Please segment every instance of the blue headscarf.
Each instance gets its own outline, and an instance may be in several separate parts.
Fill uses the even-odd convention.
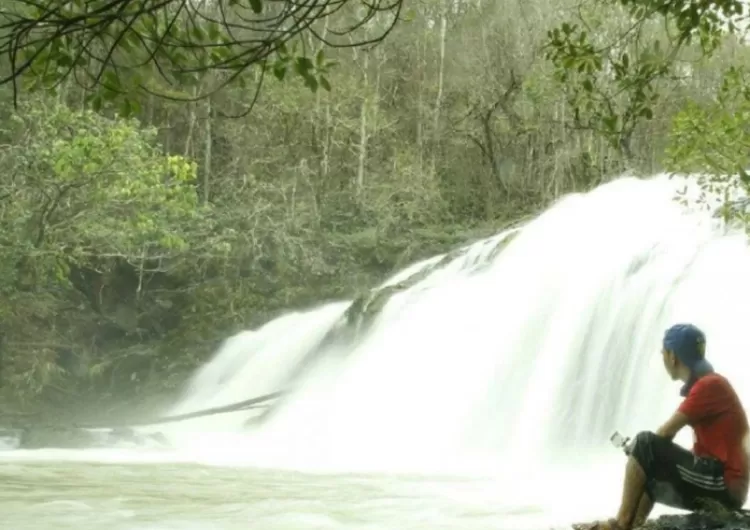
[[[682,396],[687,396],[694,383],[702,376],[714,371],[712,365],[705,360],[706,338],[704,333],[698,328],[691,324],[675,324],[666,331],[663,340],[663,348],[674,353],[679,360],[690,370],[690,377],[688,381],[683,387],[680,392]]]

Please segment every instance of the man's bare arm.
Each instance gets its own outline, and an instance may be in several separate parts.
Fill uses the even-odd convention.
[[[672,440],[675,436],[684,426],[688,425],[688,418],[684,413],[677,411],[655,432],[658,435]]]

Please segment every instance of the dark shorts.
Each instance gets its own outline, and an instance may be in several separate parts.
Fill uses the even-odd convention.
[[[642,432],[637,435],[631,454],[642,467],[646,476],[646,492],[652,501],[673,507],[693,511],[706,507],[705,500],[717,502],[732,510],[742,508],[730,496],[724,482],[724,466],[720,461],[709,458],[700,458],[668,439],[649,432]]]

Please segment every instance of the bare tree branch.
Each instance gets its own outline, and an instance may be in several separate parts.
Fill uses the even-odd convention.
[[[11,70],[0,79],[0,84],[12,84],[17,103],[20,79],[35,81],[50,89],[71,76],[88,91],[103,91],[116,95],[139,90],[161,97],[186,101],[202,99],[232,83],[253,65],[264,71],[271,67],[280,79],[288,68],[295,70],[313,90],[317,88],[317,81],[309,79],[327,66],[296,55],[287,46],[305,31],[329,47],[358,47],[376,44],[389,35],[399,18],[403,0],[217,0],[210,2],[195,0],[82,0],[75,2],[60,0],[19,0],[0,6],[0,53],[8,57]],[[203,93],[182,96],[180,89],[206,72],[216,72],[214,85]],[[312,25],[328,17],[341,25],[337,29],[329,20],[326,34],[318,33]],[[153,78],[143,73],[157,74],[176,94],[154,88]],[[361,39],[351,37],[364,26],[368,26]]]

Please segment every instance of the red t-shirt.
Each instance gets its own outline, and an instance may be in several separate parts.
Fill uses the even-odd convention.
[[[728,486],[748,480],[748,460],[743,444],[748,431],[748,421],[742,405],[731,384],[721,375],[714,373],[703,376],[694,383],[688,395],[677,409],[687,416],[689,425],[694,429],[695,439],[693,451],[696,456],[716,458],[724,464],[724,478]]]

